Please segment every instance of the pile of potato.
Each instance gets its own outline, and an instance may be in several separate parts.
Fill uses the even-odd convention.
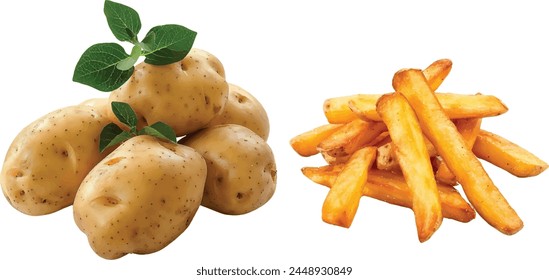
[[[142,63],[137,66],[132,77],[120,88],[111,93],[109,98],[87,100],[80,104],[56,110],[40,118],[23,129],[14,140],[8,150],[0,176],[0,182],[4,195],[13,207],[27,215],[45,215],[73,205],[74,221],[87,236],[92,249],[100,256],[107,259],[117,259],[129,253],[146,254],[162,249],[184,232],[191,222],[200,205],[221,213],[233,215],[248,213],[264,205],[274,194],[276,183],[276,166],[273,153],[266,141],[269,134],[269,121],[266,112],[260,102],[245,90],[226,81],[223,65],[214,55],[195,48],[181,62],[160,66]],[[113,114],[109,104],[114,101],[127,102],[136,113],[141,127],[160,121],[172,126],[178,137],[178,145],[147,135],[136,136],[119,145],[100,153],[98,148],[100,133],[107,124],[114,122],[123,127]]]

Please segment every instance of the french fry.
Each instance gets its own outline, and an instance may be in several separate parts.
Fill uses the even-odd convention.
[[[320,142],[326,138],[333,133],[343,125],[340,124],[327,124],[320,126],[294,137],[290,140],[290,144],[293,149],[300,155],[306,157],[314,155],[319,152],[317,148]]]
[[[385,124],[381,122],[370,122],[357,119],[343,125],[318,144],[318,150],[334,157],[344,157],[350,155],[359,149],[363,147],[368,143],[376,138],[382,132],[386,130]]]
[[[487,131],[481,130],[478,135],[473,147],[473,151],[476,156],[489,162],[501,168],[518,177],[525,177],[536,176],[548,168],[548,164],[527,150],[503,137]]]
[[[347,123],[352,121],[358,117],[352,109],[352,102],[358,98],[362,104],[370,104],[371,108],[375,113],[375,105],[378,98],[382,95],[368,95],[359,94],[326,99],[323,105],[324,114],[329,123]],[[448,59],[441,59],[434,62],[424,70],[424,74],[432,85],[432,87],[435,91],[441,83],[448,75],[452,67],[452,61]],[[378,117],[377,121],[380,121]],[[368,100],[361,100],[366,99]]]
[[[389,142],[385,144],[380,146],[379,145],[376,160],[376,167],[381,170],[400,170],[398,159],[398,155],[396,152],[397,148],[393,142]],[[437,151],[430,141],[424,136],[424,141],[427,148],[428,153],[429,157],[433,157],[437,155]]]
[[[355,115],[364,120],[371,120],[380,121],[381,119],[377,113],[376,108],[376,104],[378,100],[382,95],[376,94],[358,94],[356,95],[347,97],[348,109],[350,109]],[[433,90],[437,89],[450,72],[452,67],[452,61],[448,59],[440,59],[429,65],[423,72],[430,85]]]
[[[432,235],[439,227],[442,221],[442,213],[440,199],[428,152],[420,126],[413,110],[404,97],[398,92],[382,96],[378,101],[377,106],[377,110],[383,121],[386,125],[396,149],[397,158],[405,179],[409,186],[412,196],[412,208],[414,212],[419,241],[423,242],[429,239]]]
[[[363,186],[362,195],[366,196],[395,205],[412,209],[412,201],[409,188],[403,176],[398,173],[385,171],[374,169],[370,169],[367,183]],[[476,215],[474,210],[454,187],[437,182],[438,191],[440,197],[443,217],[465,223],[474,219]],[[301,169],[303,174],[312,181],[318,184],[330,187],[334,184],[335,180],[341,171],[343,165],[328,165],[319,167],[305,167]]]
[[[471,118],[467,119],[458,119],[454,122],[457,129],[463,138],[466,144],[468,149],[472,149],[478,134],[479,133],[482,120],[481,118]],[[437,181],[445,183],[451,185],[457,185],[457,180],[444,161],[441,161],[439,165],[435,174]]]
[[[362,195],[362,189],[367,180],[369,170],[375,158],[376,149],[373,147],[367,147],[359,150],[354,153],[341,171],[327,195],[322,208],[322,218],[325,222],[347,228],[351,226],[352,222],[357,211],[360,199]]]
[[[452,68],[453,64],[451,60],[447,59],[440,59],[435,61],[422,71],[423,73],[429,84],[429,85],[433,91],[436,91],[449,74]]]
[[[357,95],[348,95],[350,96],[345,96],[330,98],[326,99],[323,104],[323,110],[325,115],[328,122],[334,124],[342,124],[350,122],[358,118],[356,114],[353,113],[348,106],[349,100],[353,99]]]
[[[397,72],[393,78],[393,86],[396,92],[400,92],[404,95],[415,112],[424,133],[431,141],[441,156],[462,186],[466,196],[480,216],[496,229],[505,234],[511,235],[523,228],[523,222],[492,181],[473,152],[468,149],[465,142],[454,125],[444,111],[420,70],[412,69],[404,69]]]
[[[450,119],[475,118],[480,118],[496,116],[500,115],[508,111],[508,107],[499,99],[493,95],[472,94],[438,93],[435,94],[444,111]],[[375,108],[376,102],[380,95],[358,94],[349,99],[349,107],[360,119],[372,121],[380,121],[381,119]]]

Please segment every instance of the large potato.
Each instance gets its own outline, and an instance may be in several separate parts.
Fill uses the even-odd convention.
[[[206,162],[194,149],[177,144],[162,142],[151,136],[137,136],[126,141],[104,159],[88,174],[78,191],[73,207],[75,223],[87,236],[92,249],[100,256],[107,259],[117,259],[129,253],[145,254],[155,252],[165,247],[187,229],[200,205],[206,177]]]
[[[216,211],[227,214],[243,214],[254,210],[265,204],[272,196],[275,190],[276,182],[276,166],[274,156],[270,147],[264,140],[248,128],[233,124],[228,124],[206,128],[188,137],[182,139],[182,143],[196,149],[206,160],[208,171],[202,205]]]
[[[222,124],[238,124],[246,127],[253,131],[265,140],[267,140],[269,135],[270,127],[268,116],[262,104],[250,93],[237,85],[229,84],[229,93],[227,102],[223,109],[207,126],[212,126]]]
[[[195,131],[207,125],[224,106],[227,100],[228,90],[224,69],[220,61],[214,56],[202,50],[192,49],[188,55],[180,62],[159,66],[143,63],[137,65],[131,78],[120,88],[112,92],[109,98],[109,104],[113,101],[126,102],[133,108],[138,116],[141,126],[161,121],[172,127],[179,137]],[[115,123],[119,122],[111,111],[109,116]]]
[[[79,104],[82,105],[86,105],[91,106],[95,108],[102,114],[106,116],[108,116],[111,111],[111,105],[108,98],[90,98]]]
[[[52,213],[72,204],[77,190],[86,174],[104,157],[106,153],[99,153],[99,138],[102,128],[111,121],[92,106],[78,105],[63,108],[52,112],[38,119],[26,127],[16,136],[8,150],[5,159],[0,178],[3,193],[13,207],[22,212],[31,215],[40,215]]]

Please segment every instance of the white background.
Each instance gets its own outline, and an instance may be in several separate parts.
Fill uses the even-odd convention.
[[[329,97],[359,93],[382,93],[391,91],[392,74],[401,68],[423,68],[438,58],[450,58],[454,63],[453,70],[439,91],[493,94],[502,99],[509,108],[509,113],[483,121],[483,127],[518,143],[543,159],[549,160],[547,129],[547,78],[549,73],[548,10],[542,1],[451,1],[337,1],[147,1],[125,0],[140,13],[143,26],[141,37],[154,25],[180,23],[199,32],[195,45],[216,55],[224,64],[228,81],[246,88],[263,103],[271,120],[270,144],[276,155],[278,167],[277,192],[268,204],[256,211],[242,216],[225,216],[201,207],[187,231],[162,251],[148,255],[129,255],[114,261],[103,260],[92,252],[85,236],[74,224],[70,207],[51,215],[31,218],[15,210],[4,200],[0,198],[0,255],[2,275],[28,279],[39,277],[43,279],[112,279],[119,277],[145,279],[230,279],[226,277],[197,277],[196,270],[202,267],[276,268],[288,271],[291,266],[352,266],[352,275],[339,277],[283,276],[262,279],[440,279],[489,278],[548,279],[547,254],[549,250],[549,198],[548,174],[522,180],[485,163],[486,169],[525,223],[524,229],[513,236],[506,236],[489,226],[479,217],[467,224],[446,220],[430,240],[422,244],[418,242],[412,211],[366,198],[362,199],[355,221],[349,230],[322,223],[321,208],[327,189],[308,181],[300,172],[300,167],[323,165],[320,157],[302,158],[293,152],[288,143],[291,137],[326,122],[322,110],[322,102]],[[50,111],[88,99],[108,95],[71,81],[73,69],[81,53],[93,43],[115,41],[103,16],[103,1],[7,1],[0,8],[1,44],[0,91],[0,154],[4,154],[15,135],[27,124]]]

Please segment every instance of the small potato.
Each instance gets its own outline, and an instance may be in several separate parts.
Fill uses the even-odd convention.
[[[276,166],[274,156],[270,147],[262,138],[246,127],[234,124],[228,124],[209,127],[182,139],[182,143],[197,150],[205,159],[208,166],[208,172],[202,205],[218,212],[233,215],[248,213],[264,205],[273,195],[276,185]]]
[[[229,84],[229,93],[227,103],[223,109],[207,126],[212,126],[222,124],[238,124],[246,127],[253,131],[265,140],[267,141],[269,134],[270,126],[268,116],[262,104],[251,94],[249,92],[238,86],[233,84]]]
[[[148,64],[143,62],[137,65],[131,78],[123,86],[112,92],[109,98],[109,103],[115,101],[128,103],[136,113],[140,122],[139,127],[161,121],[172,127],[178,136],[182,136],[198,130],[206,126],[223,108],[227,100],[228,87],[223,66],[217,58],[208,52],[193,48],[186,57],[179,62],[160,66]],[[108,115],[114,123],[121,124],[111,111]]]
[[[108,153],[99,153],[99,137],[103,127],[111,121],[92,106],[82,105],[76,105],[54,111],[38,119],[26,127],[16,136],[8,150],[0,177],[0,183],[5,196],[14,208],[26,214],[33,215],[42,215],[52,213],[72,204],[77,190],[86,174]]]
[[[100,256],[107,259],[117,259],[129,253],[144,254],[152,253],[162,249],[184,232],[190,224],[200,205],[206,177],[206,164],[203,158],[191,148],[172,143],[162,142],[151,136],[142,135],[129,139],[117,148],[95,167],[87,175],[79,189],[74,203],[73,212],[76,224],[87,236],[91,247]]]

